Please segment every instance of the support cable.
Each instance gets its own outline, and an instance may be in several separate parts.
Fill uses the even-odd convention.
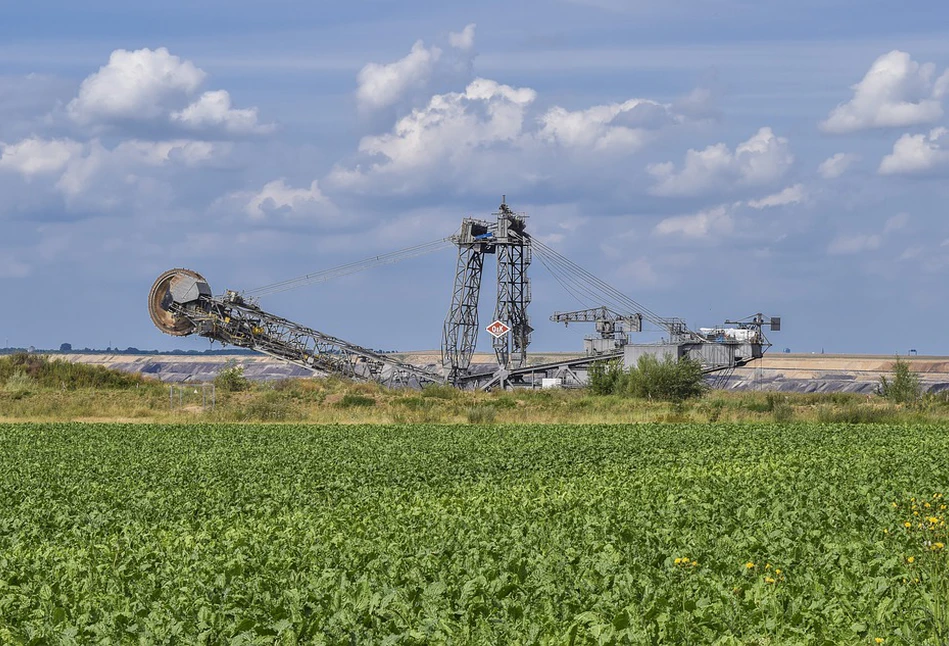
[[[666,327],[667,322],[664,318],[632,299],[549,247],[535,239],[534,244],[541,254],[554,258],[577,276],[587,281],[589,285],[608,295],[619,302],[632,311],[640,313],[649,321],[661,327]]]
[[[249,290],[243,292],[244,295],[253,298],[258,298],[305,286],[324,282],[339,277],[355,273],[381,265],[392,264],[407,259],[416,257],[444,249],[452,245],[451,237],[425,243],[404,249],[380,255],[349,263]]]

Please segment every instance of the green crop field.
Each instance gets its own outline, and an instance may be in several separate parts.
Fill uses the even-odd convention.
[[[712,644],[945,644],[948,606],[944,491],[949,490],[949,433],[937,426],[858,425],[412,426],[290,426],[0,425],[0,643],[57,644],[296,644],[498,644],[627,643]]]

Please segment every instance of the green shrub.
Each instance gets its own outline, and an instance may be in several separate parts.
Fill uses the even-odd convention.
[[[715,399],[707,404],[704,411],[706,414],[709,422],[712,423],[718,422],[725,405],[724,401],[720,399]]]
[[[627,392],[637,398],[677,402],[701,396],[707,389],[702,367],[698,361],[685,357],[677,360],[669,355],[661,361],[652,355],[641,355],[636,365],[627,372]]]
[[[818,409],[818,421],[822,423],[842,423],[857,424],[880,423],[892,421],[895,417],[895,412],[891,409],[857,405],[859,404],[850,404],[840,407],[834,407],[822,404]]]
[[[12,393],[28,393],[35,385],[35,380],[31,377],[21,370],[17,370],[7,379],[4,385],[4,391]]]
[[[412,410],[423,410],[428,409],[434,406],[435,402],[418,397],[404,397],[396,400],[394,403],[407,409]]]
[[[775,404],[772,409],[773,418],[775,422],[784,424],[793,421],[794,415],[794,408],[786,401]]]
[[[474,424],[489,424],[494,423],[496,416],[496,410],[493,406],[484,405],[468,408],[466,411],[466,416],[469,423]]]
[[[376,405],[376,401],[373,397],[352,393],[346,393],[339,402],[338,406],[342,408],[363,407],[370,407]]]
[[[255,398],[245,405],[239,417],[246,421],[262,421],[266,422],[289,421],[298,421],[303,417],[302,413],[293,406],[291,402],[276,391],[271,391]]]
[[[0,381],[5,383],[16,374],[23,374],[31,380],[31,387],[75,390],[79,388],[124,389],[135,387],[145,382],[140,375],[113,370],[100,366],[95,366],[68,362],[61,359],[53,359],[43,354],[18,353],[0,358]]]
[[[878,391],[879,395],[892,402],[899,404],[915,404],[920,398],[921,386],[918,374],[910,369],[908,362],[897,356],[893,367],[894,373],[891,381],[885,376],[881,376]]]
[[[607,362],[596,362],[591,365],[588,372],[588,387],[593,394],[602,395],[618,394],[623,388],[625,381],[625,375],[620,361],[611,361]]]
[[[421,396],[425,398],[431,398],[447,400],[451,400],[456,398],[458,394],[458,390],[450,385],[434,384],[428,384],[422,388]]]
[[[701,363],[688,357],[677,359],[668,355],[661,360],[652,355],[646,354],[639,357],[637,364],[624,372],[619,362],[595,363],[590,367],[588,384],[592,393],[599,395],[619,394],[644,399],[678,402],[701,396],[708,388]]]
[[[238,392],[248,390],[250,386],[250,382],[244,375],[244,370],[243,366],[237,364],[236,360],[230,358],[214,379],[215,388],[227,392]]]

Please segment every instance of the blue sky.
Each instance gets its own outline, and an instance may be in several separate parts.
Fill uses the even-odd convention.
[[[504,192],[515,209],[527,212],[535,236],[655,311],[703,327],[759,311],[783,316],[786,328],[772,337],[778,350],[949,354],[942,323],[949,311],[941,297],[949,268],[949,223],[944,213],[948,190],[949,6],[935,2],[700,1],[632,2],[598,0],[456,3],[375,0],[366,2],[57,3],[22,3],[5,7],[0,27],[0,294],[4,303],[0,339],[13,345],[205,348],[206,340],[166,338],[151,326],[143,304],[154,276],[175,265],[203,272],[216,291],[251,288],[450,235],[465,215],[490,216]],[[261,306],[317,329],[369,346],[390,349],[436,349],[450,293],[455,257],[447,251],[269,298]],[[547,322],[552,311],[580,307],[537,262],[532,273],[535,350],[579,350],[585,330]],[[487,279],[480,319],[490,323],[494,295]]]

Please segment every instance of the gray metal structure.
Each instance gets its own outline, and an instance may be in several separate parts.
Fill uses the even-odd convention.
[[[528,234],[525,216],[511,211],[503,197],[494,221],[465,218],[457,235],[241,293],[228,290],[221,296],[214,296],[205,278],[189,269],[173,269],[159,276],[148,296],[148,309],[153,322],[161,331],[176,336],[198,335],[219,342],[258,351],[317,373],[328,373],[395,386],[410,387],[447,383],[463,388],[535,387],[543,379],[560,379],[565,386],[585,384],[585,372],[593,363],[616,360],[632,366],[642,354],[686,356],[699,360],[707,372],[725,371],[760,357],[770,345],[763,333],[763,327],[780,330],[780,318],[765,319],[760,313],[740,321],[725,322],[738,327],[690,330],[682,319],[660,317]],[[420,367],[287,320],[262,310],[250,294],[265,295],[425,254],[454,244],[458,251],[451,304],[443,326],[440,369]],[[543,264],[566,290],[579,300],[607,303],[598,307],[553,314],[552,322],[594,322],[598,336],[585,339],[586,356],[568,358],[542,365],[527,364],[532,330],[527,311],[532,297],[528,273],[535,250]],[[471,362],[480,330],[478,306],[485,255],[497,256],[497,298],[494,317],[511,329],[494,341],[497,369],[472,370]],[[628,332],[641,332],[644,319],[667,333],[669,338],[657,344],[630,344]]]
[[[555,312],[550,318],[551,322],[562,323],[567,326],[572,322],[593,322],[598,336],[589,336],[584,338],[584,348],[587,355],[597,355],[622,349],[629,341],[629,332],[642,332],[642,315],[637,313],[624,315],[604,306],[568,312]]]
[[[314,371],[322,371],[362,380],[373,380],[388,386],[421,387],[430,383],[444,383],[445,379],[436,372],[396,360],[386,355],[297,324],[264,311],[237,292],[227,291],[220,297],[213,296],[207,281],[198,273],[185,269],[173,269],[162,274],[153,285],[148,298],[149,311],[153,321],[163,332],[176,336],[198,335],[222,343],[255,350]]]
[[[624,366],[629,367],[636,365],[640,356],[651,355],[660,358],[667,356],[678,359],[687,357],[699,361],[709,372],[732,369],[746,364],[755,359],[761,358],[771,345],[764,332],[763,327],[769,327],[774,331],[779,331],[781,318],[777,317],[766,319],[760,312],[747,318],[735,321],[726,321],[725,325],[733,325],[737,327],[700,328],[698,332],[691,332],[670,335],[670,340],[654,344],[627,344],[624,348]]]
[[[449,379],[453,381],[460,375],[468,372],[479,332],[478,303],[485,255],[494,251],[494,247],[490,240],[490,223],[466,217],[455,240],[458,250],[458,255],[450,308],[444,323],[441,348],[443,365],[448,372]]]
[[[494,222],[468,218],[464,219],[459,234],[452,238],[458,248],[458,254],[450,307],[443,326],[441,353],[443,366],[451,383],[456,383],[469,369],[480,329],[478,307],[485,255],[495,255],[497,262],[497,296],[494,318],[510,327],[510,332],[495,339],[493,344],[500,372],[527,365],[527,351],[533,329],[530,325],[527,310],[531,297],[528,273],[532,257],[530,236],[526,233],[526,216],[513,212],[503,198]]]

